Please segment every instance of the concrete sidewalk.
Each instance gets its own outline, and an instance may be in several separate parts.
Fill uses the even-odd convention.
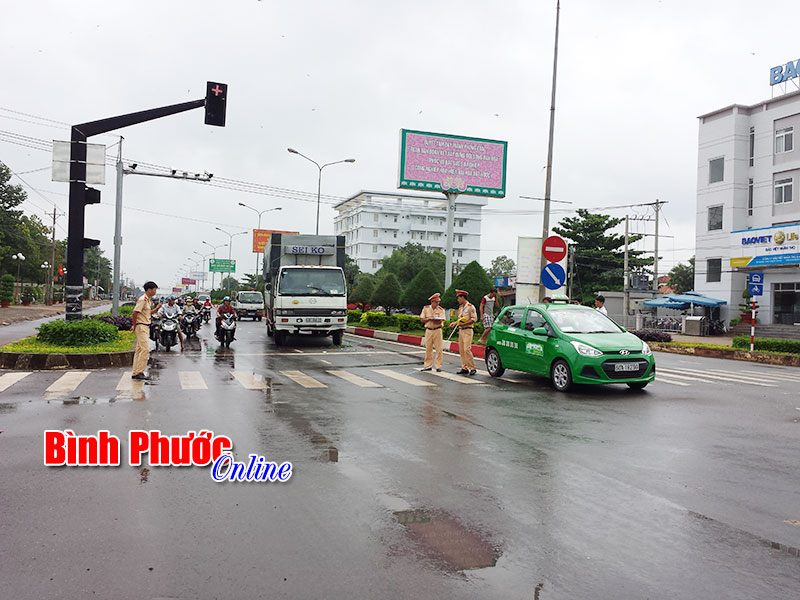
[[[732,337],[728,336],[699,336],[680,334],[671,334],[673,342],[691,343],[702,344],[728,346],[732,346],[733,342]]]

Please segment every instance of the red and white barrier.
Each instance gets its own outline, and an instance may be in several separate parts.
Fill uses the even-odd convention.
[[[349,333],[365,337],[408,344],[410,345],[424,347],[424,338],[420,336],[371,329],[359,327],[352,327],[348,326],[345,330]],[[457,354],[459,353],[458,341],[449,341],[443,341],[443,350]],[[484,358],[484,346],[472,344],[472,353],[477,358]]]

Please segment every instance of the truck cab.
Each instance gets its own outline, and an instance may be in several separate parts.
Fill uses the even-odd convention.
[[[264,297],[261,291],[240,291],[237,294],[233,304],[239,318],[243,318],[247,317],[261,321],[264,314]]]

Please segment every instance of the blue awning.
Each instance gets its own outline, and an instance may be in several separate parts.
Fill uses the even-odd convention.
[[[727,304],[725,300],[714,299],[694,291],[689,291],[682,294],[668,294],[643,302],[644,306],[663,308],[671,308],[685,310],[689,308],[693,305],[697,306],[716,307]]]
[[[666,295],[642,302],[644,306],[660,308],[668,308],[680,310],[686,310],[691,306],[687,303],[675,300]]]

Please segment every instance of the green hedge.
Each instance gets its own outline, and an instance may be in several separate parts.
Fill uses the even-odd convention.
[[[348,324],[357,324],[360,322],[363,312],[364,311],[358,310],[348,310],[348,314],[347,321]]]
[[[756,338],[754,341],[754,349],[761,351],[800,354],[800,340],[791,340],[764,338]],[[737,336],[733,338],[733,347],[741,349],[745,349],[749,350],[750,344],[750,336]]]
[[[86,319],[78,321],[57,320],[42,324],[38,329],[37,340],[48,343],[61,346],[86,346],[116,341],[118,338],[116,325],[93,319]]]
[[[382,312],[376,311],[367,311],[362,314],[360,321],[360,325],[369,328],[392,327],[397,326],[397,315],[388,315]]]
[[[398,314],[394,316],[396,320],[397,326],[401,332],[423,329],[424,327],[419,317],[414,315]]]

